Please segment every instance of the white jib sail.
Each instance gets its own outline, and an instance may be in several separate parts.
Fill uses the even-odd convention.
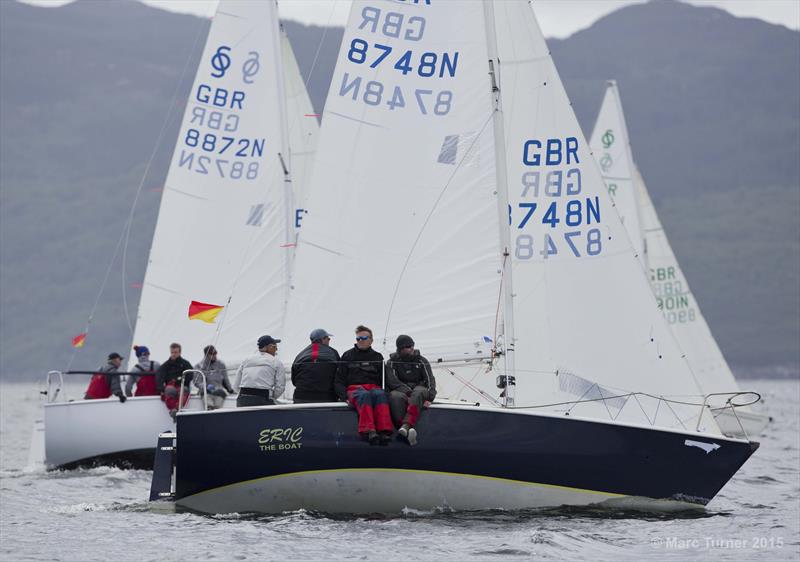
[[[255,351],[255,340],[260,334],[280,331],[283,321],[288,268],[294,236],[290,221],[294,211],[280,156],[289,167],[280,35],[275,2],[222,0],[216,12],[188,102],[164,189],[142,293],[133,343],[149,346],[155,358],[167,356],[170,342],[181,342],[185,358],[200,360],[203,346],[214,342],[222,358],[234,362]],[[188,318],[192,301],[224,307],[212,323]]]
[[[611,80],[606,83],[606,90],[599,114],[590,141],[590,147],[600,167],[603,179],[614,204],[641,262],[645,266],[644,244],[638,209],[637,193],[634,186],[633,175],[634,166],[627,127],[621,105],[621,101],[616,81]]]
[[[639,171],[634,169],[634,180],[638,193],[641,222],[646,242],[650,281],[658,303],[679,344],[684,351],[704,393],[731,392],[739,391],[738,385],[704,318],[699,306],[679,265]]]
[[[573,413],[662,426],[695,428],[700,408],[666,403],[644,396],[606,400],[602,399],[637,391],[659,396],[701,395],[699,387],[657,306],[648,279],[608,193],[604,181],[587,145],[530,6],[521,2],[495,2],[500,68],[500,85],[504,113],[513,253],[514,309],[516,345],[517,404],[551,404],[572,400],[596,400],[576,405],[552,406],[557,410],[572,409]],[[715,422],[706,414],[702,427],[718,433]]]
[[[399,2],[377,0],[353,3],[326,104],[308,204],[312,211],[304,220],[298,243],[293,286],[288,307],[286,337],[280,353],[289,362],[307,343],[310,330],[320,326],[335,334],[334,344],[343,352],[352,344],[354,327],[363,323],[375,331],[375,348],[388,353],[394,350],[394,338],[403,332],[412,335],[427,358],[486,356],[495,330],[502,264],[499,246],[491,103],[482,4],[478,2]]]

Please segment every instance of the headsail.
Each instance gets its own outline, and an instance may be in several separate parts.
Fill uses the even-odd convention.
[[[294,236],[289,217],[294,214],[283,167],[289,165],[283,70],[276,3],[222,0],[214,18],[185,113],[163,194],[143,288],[134,342],[148,345],[155,355],[167,354],[170,341],[182,343],[185,356],[198,359],[205,344],[215,343],[232,362],[252,352],[257,334],[278,331],[283,321],[288,270]],[[213,323],[190,321],[187,309],[193,301],[224,307]]]
[[[603,179],[614,204],[642,264],[646,266],[642,230],[640,225],[639,208],[633,178],[634,166],[627,126],[621,106],[621,101],[616,81],[611,80],[606,83],[606,90],[602,105],[590,140],[590,146],[599,165]]]
[[[699,413],[698,407],[671,416],[670,407],[643,396],[604,401],[606,397],[641,391],[656,396],[701,394],[696,381],[656,304],[643,267],[606,190],[605,183],[587,145],[530,6],[521,2],[495,2],[500,70],[500,87],[504,110],[513,256],[515,345],[517,380],[517,404],[551,404],[578,399],[597,399],[574,407],[574,413],[665,426],[678,426]],[[702,425],[716,430],[712,419]]]
[[[740,391],[738,385],[703,316],[699,306],[679,265],[654,207],[643,179],[638,169],[634,169],[634,182],[638,192],[641,222],[646,243],[650,279],[657,301],[679,344],[685,352],[689,363],[698,379],[703,392],[708,393]]]

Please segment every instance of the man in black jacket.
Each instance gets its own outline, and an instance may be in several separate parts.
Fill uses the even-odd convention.
[[[428,360],[413,348],[415,344],[411,337],[407,335],[400,335],[396,341],[397,352],[390,355],[386,370],[386,387],[390,392],[390,406],[392,419],[400,426],[398,433],[407,439],[410,445],[417,445],[417,432],[415,426],[426,401],[432,402],[436,395],[436,383]]]
[[[373,337],[372,330],[360,324],[356,329],[356,345],[342,355],[335,381],[335,391],[340,400],[346,401],[358,411],[358,433],[372,445],[386,444],[390,441],[393,430],[386,393],[383,389],[383,356],[372,348]]]
[[[159,367],[156,373],[156,388],[174,420],[178,409],[181,383],[184,387],[183,400],[180,407],[184,406],[189,399],[190,391],[189,386],[193,377],[193,373],[187,373],[184,377],[183,372],[193,368],[187,360],[181,357],[181,345],[173,342],[170,346],[170,358]]]
[[[291,380],[295,388],[294,403],[329,402],[335,402],[337,398],[334,388],[334,382],[340,358],[339,353],[329,345],[332,334],[323,329],[315,329],[310,333],[311,344],[298,354],[292,365],[291,372]]]

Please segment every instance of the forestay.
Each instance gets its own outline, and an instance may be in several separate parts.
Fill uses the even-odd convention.
[[[199,359],[205,344],[215,343],[228,361],[235,361],[255,351],[254,339],[260,334],[278,331],[283,322],[288,269],[294,239],[291,184],[285,181],[284,166],[290,168],[279,29],[275,3],[222,0],[215,15],[185,111],[164,191],[143,288],[134,342],[148,345],[156,356],[166,355],[170,341],[181,342],[186,357]],[[188,319],[188,310],[192,300],[225,307],[214,323]]]

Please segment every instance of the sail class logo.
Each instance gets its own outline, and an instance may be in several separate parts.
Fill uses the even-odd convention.
[[[260,450],[265,452],[300,449],[302,446],[302,439],[303,427],[271,428],[262,429],[259,433],[258,443]]]
[[[607,172],[613,164],[613,160],[609,153],[605,153],[601,158],[599,162],[603,172]]]
[[[604,149],[609,149],[614,142],[615,138],[613,132],[611,129],[606,130],[601,139],[602,144]]]

